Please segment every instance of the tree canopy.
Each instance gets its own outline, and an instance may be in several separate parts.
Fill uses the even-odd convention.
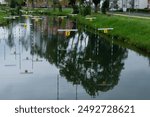
[[[9,3],[9,4],[11,8],[16,8],[14,7],[25,5],[25,1],[23,0],[10,0]]]
[[[99,11],[98,10],[98,4],[99,4],[101,0],[93,0],[93,2],[95,6],[95,12]]]

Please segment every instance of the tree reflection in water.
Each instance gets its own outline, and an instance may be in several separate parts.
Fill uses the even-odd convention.
[[[35,54],[46,59],[51,64],[53,64],[59,68],[61,77],[66,78],[68,82],[70,82],[74,85],[81,85],[86,91],[89,95],[94,97],[101,92],[105,92],[114,88],[118,83],[121,71],[124,66],[124,60],[127,56],[127,50],[119,46],[115,45],[112,46],[112,44],[101,37],[97,35],[92,34],[89,32],[80,31],[78,32],[70,32],[70,35],[65,35],[65,32],[58,32],[57,29],[66,27],[76,29],[76,21],[71,21],[67,19],[61,19],[56,17],[54,18],[45,17],[41,22],[32,21],[33,26],[29,36],[27,36],[30,40],[31,55]],[[10,46],[13,46],[12,42],[8,40]],[[23,40],[22,44],[24,47],[26,43]]]
[[[127,53],[126,49],[122,49],[121,47],[114,45],[113,48],[113,54],[111,53],[112,51],[111,44],[97,37],[89,33],[85,33],[88,35],[89,39],[87,44],[83,51],[80,47],[76,48],[80,42],[78,42],[85,39],[79,38],[75,45],[75,46],[71,51],[67,53],[66,51],[65,56],[66,57],[61,57],[61,61],[58,63],[62,64],[60,68],[60,74],[68,80],[69,81],[74,83],[72,84],[81,84],[89,95],[94,96],[100,91],[104,91],[103,92],[113,89],[114,86],[118,84],[119,76],[124,65],[123,60],[127,57]]]
[[[127,50],[122,48],[122,47],[115,45],[112,46],[111,43],[106,41],[101,37],[97,35],[94,35],[88,32],[80,32],[76,33],[71,31],[71,35],[67,37],[65,37],[64,33],[62,33],[56,32],[59,26],[60,29],[60,23],[56,22],[61,20],[54,19],[54,20],[56,24],[50,29],[54,31],[51,34],[51,38],[47,38],[47,40],[45,39],[46,46],[46,50],[43,54],[46,59],[52,64],[55,64],[60,70],[60,75],[65,78],[74,85],[77,84],[82,85],[88,94],[92,96],[96,96],[100,91],[105,92],[112,89],[118,84],[119,78],[121,71],[123,68],[124,64],[124,60],[127,56]],[[75,22],[69,22],[72,28],[74,29],[76,25]]]

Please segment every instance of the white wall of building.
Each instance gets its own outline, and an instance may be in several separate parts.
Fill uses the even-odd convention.
[[[0,0],[0,4],[6,4],[5,0]]]
[[[135,10],[136,8],[141,9],[147,8],[148,4],[148,0],[134,0],[135,4],[134,6]],[[131,8],[131,6],[130,1],[132,0],[118,0],[119,9],[120,8],[126,7],[127,8]]]
[[[139,8],[142,9],[149,7],[148,6],[148,0],[139,0]]]

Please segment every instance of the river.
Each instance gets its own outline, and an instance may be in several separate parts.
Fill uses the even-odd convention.
[[[77,29],[78,25],[77,21],[71,21],[67,18],[63,17],[47,17],[49,16],[36,17],[24,16],[15,20],[10,20],[7,26],[1,26],[0,29],[0,93],[0,99],[4,99],[33,100],[81,100],[90,99],[94,100],[107,99],[119,100],[130,99],[150,99],[150,95],[149,91],[150,87],[150,58],[134,51],[113,43],[114,38],[112,38],[112,42],[108,42],[99,35],[93,34],[87,31],[85,27]],[[76,29],[75,33],[71,31],[58,31],[58,29]]]

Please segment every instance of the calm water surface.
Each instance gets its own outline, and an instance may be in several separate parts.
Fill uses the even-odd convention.
[[[17,19],[13,21],[10,21],[9,25],[4,27],[0,27],[0,95],[0,99],[61,99],[59,100],[66,99],[150,99],[150,59],[139,54],[133,51],[114,44],[106,41],[101,37],[85,31],[87,27],[84,27],[76,32],[58,32],[58,29],[71,28],[75,29],[78,22],[56,17],[43,17],[41,19],[26,17],[27,18],[22,17],[21,19]]]

